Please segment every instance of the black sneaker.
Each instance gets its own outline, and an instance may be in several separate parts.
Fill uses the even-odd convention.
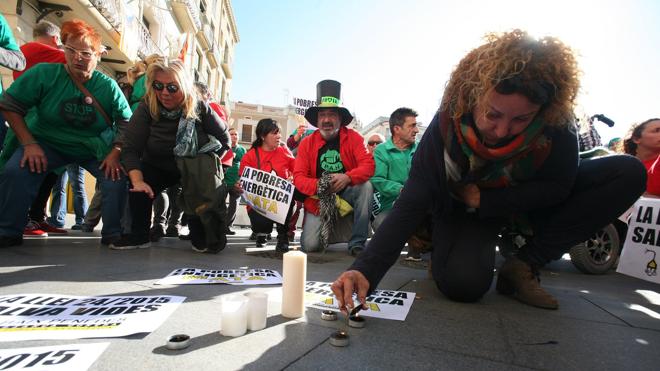
[[[227,228],[225,232],[226,235],[236,235],[236,232],[228,228]]]
[[[357,257],[364,249],[364,247],[360,246],[354,246],[349,248],[349,254],[354,257]]]
[[[265,247],[267,244],[267,237],[264,235],[258,235],[256,238],[256,247],[261,248],[261,247]]]
[[[275,250],[276,252],[280,252],[285,253],[289,251],[289,248],[288,237],[287,240],[282,240],[278,241]]]
[[[118,250],[122,250],[137,249],[146,248],[150,247],[150,243],[149,238],[132,235],[124,235],[120,238],[109,244],[110,249]]]
[[[249,240],[255,241],[256,239],[257,241],[257,237],[256,233],[252,232],[250,236],[249,235]]]
[[[81,231],[85,233],[92,233],[94,230],[94,226],[91,226],[93,225],[83,223],[81,226]]]
[[[158,225],[159,226],[156,226],[152,227],[149,233],[149,240],[152,242],[157,242],[165,236],[165,232],[162,227]]]
[[[177,226],[168,226],[168,227],[165,233],[165,237],[179,237],[179,227]]]
[[[272,236],[271,234],[267,234],[266,237],[267,240],[270,241],[272,240]]]
[[[119,235],[114,235],[112,236],[102,236],[101,241],[101,245],[106,246],[108,246],[117,241],[122,237]]]
[[[23,241],[23,240],[22,236],[18,235],[20,236],[0,236],[0,248],[5,248],[9,247],[22,245]]]

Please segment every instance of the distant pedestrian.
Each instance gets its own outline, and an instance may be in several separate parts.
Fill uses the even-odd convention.
[[[623,152],[637,157],[643,163],[647,170],[647,179],[646,194],[651,196],[660,197],[660,118],[651,118],[631,127],[628,134],[622,142]]]

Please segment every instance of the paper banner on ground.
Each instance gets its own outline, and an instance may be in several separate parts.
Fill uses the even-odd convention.
[[[240,184],[243,191],[242,198],[250,207],[260,214],[280,224],[284,223],[291,203],[293,199],[294,185],[285,179],[277,176],[274,172],[270,173],[249,167],[245,167],[240,179]]]
[[[405,320],[415,298],[415,293],[410,292],[387,290],[375,290],[366,300],[368,308],[359,312],[361,316],[403,321]],[[307,281],[305,291],[305,305],[309,307],[339,312],[338,303],[331,290],[331,283],[312,281]],[[358,303],[356,296],[354,294],[354,303]]]
[[[175,270],[162,279],[154,283],[157,284],[168,284],[173,285],[196,284],[219,284],[242,285],[271,285],[282,284],[282,277],[279,272],[268,269],[235,269],[217,270],[193,268],[180,268]]]
[[[634,206],[630,219],[626,239],[618,265],[617,272],[621,273],[655,283],[660,283],[660,276],[658,273],[658,262],[660,259],[660,199],[641,197]]]
[[[105,350],[110,343],[93,343],[89,344],[76,344],[10,349],[0,349],[0,370],[28,370],[51,371],[83,371],[88,369]]]
[[[186,298],[179,296],[105,296],[89,297],[51,294],[18,294],[0,296],[0,341],[36,340],[41,339],[72,339],[106,337],[119,337],[139,333],[149,333],[158,328],[163,322]]]

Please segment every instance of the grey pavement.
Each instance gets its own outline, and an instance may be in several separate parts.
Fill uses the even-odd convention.
[[[368,318],[365,329],[350,329],[350,345],[345,348],[332,347],[327,339],[341,324],[320,320],[320,310],[307,308],[305,317],[293,321],[280,316],[281,287],[209,285],[158,286],[153,283],[177,268],[188,267],[223,269],[244,267],[282,270],[282,261],[275,258],[247,255],[244,248],[255,246],[248,238],[249,229],[237,229],[237,236],[230,236],[228,248],[217,255],[195,254],[186,241],[167,237],[147,250],[113,251],[101,246],[99,233],[71,232],[69,236],[26,240],[23,246],[0,250],[0,294],[41,293],[89,296],[116,295],[179,295],[188,298],[161,326],[151,333],[118,338],[0,342],[0,348],[16,348],[62,344],[111,342],[90,370],[169,370],[182,369],[227,370],[240,369],[259,370],[448,369],[657,370],[660,362],[660,286],[611,272],[602,276],[590,276],[579,273],[568,261],[557,261],[542,271],[542,284],[560,300],[560,310],[552,311],[533,308],[496,293],[494,287],[479,303],[465,304],[452,302],[442,296],[428,278],[426,270],[397,263],[387,274],[379,288],[417,292],[417,297],[405,322]],[[222,294],[247,291],[269,292],[268,328],[235,338],[220,336],[219,305]],[[343,246],[336,246],[324,255],[309,255],[307,280],[332,282],[352,261]],[[169,335],[185,333],[192,337],[191,347],[180,351],[167,350],[164,345]]]

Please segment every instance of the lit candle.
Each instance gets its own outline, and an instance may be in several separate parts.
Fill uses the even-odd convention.
[[[248,312],[247,329],[253,331],[260,330],[266,327],[267,319],[267,309],[268,295],[265,293],[250,292],[250,293],[243,294],[249,299],[248,304]]]
[[[298,318],[303,316],[304,312],[304,297],[306,278],[306,266],[307,258],[306,254],[300,251],[294,250],[283,254],[283,275],[282,298],[282,316],[289,318]]]
[[[248,307],[248,298],[242,295],[230,295],[222,298],[221,305],[221,335],[235,337],[245,334],[247,327]]]

